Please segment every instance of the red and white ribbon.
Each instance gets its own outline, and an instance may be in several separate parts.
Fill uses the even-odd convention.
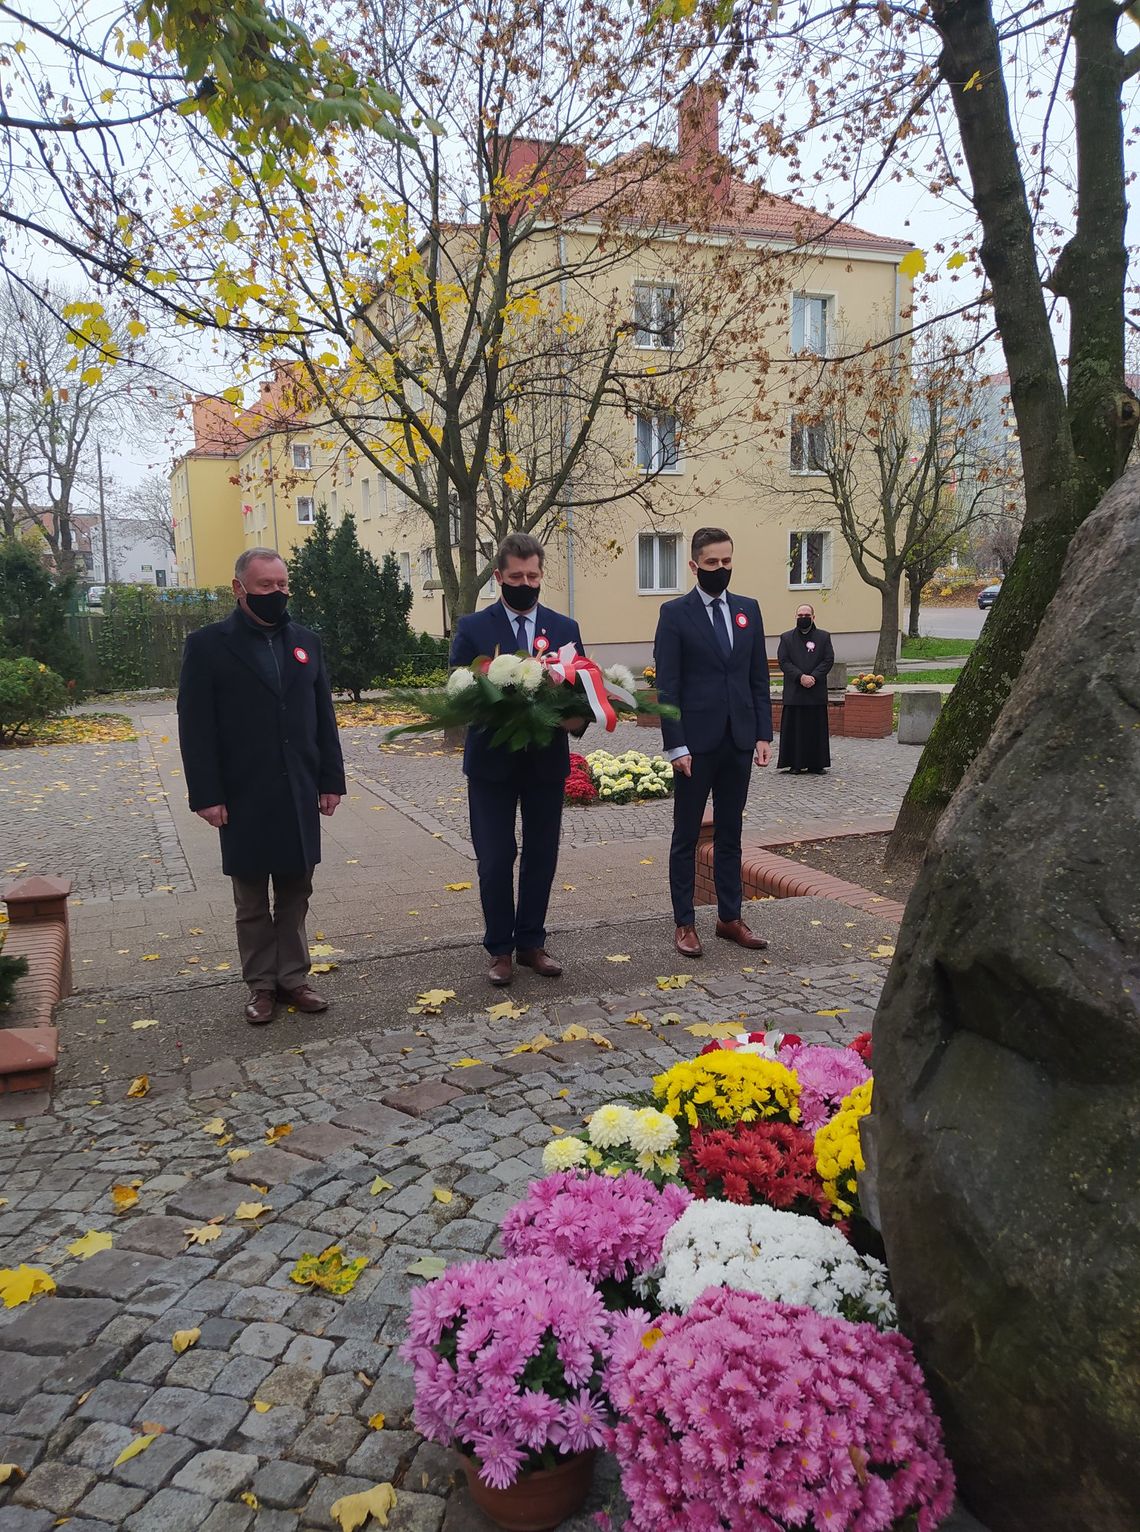
[[[541,661],[555,681],[572,685],[580,682],[590,704],[595,720],[603,724],[607,732],[612,732],[617,725],[617,715],[610,702],[604,677],[595,661],[580,656],[573,644],[565,644],[556,653],[542,656]],[[610,688],[617,695],[622,696],[620,689]]]

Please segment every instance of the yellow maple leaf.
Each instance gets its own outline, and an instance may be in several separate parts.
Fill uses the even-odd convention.
[[[18,1465],[13,1463],[0,1463],[0,1484],[3,1484],[15,1477],[25,1478],[24,1470]]]
[[[541,1032],[530,1039],[516,1046],[510,1050],[511,1055],[533,1052],[537,1053],[554,1046],[554,1039]]]
[[[967,256],[961,251],[955,251],[948,259],[946,263],[948,269],[952,270],[956,270],[967,264]]]
[[[198,1326],[183,1330],[179,1330],[173,1333],[171,1342],[174,1352],[180,1355],[197,1343],[200,1338],[201,1330]]]
[[[112,1466],[117,1467],[142,1453],[158,1438],[159,1433],[146,1433],[135,1438],[123,1449],[115,1460]]]
[[[233,1134],[227,1133],[219,1137],[216,1141],[219,1147],[224,1147],[233,1141]]]
[[[381,1527],[388,1527],[388,1512],[397,1505],[397,1496],[392,1484],[385,1482],[367,1491],[341,1497],[332,1503],[329,1513],[342,1532],[355,1532],[366,1524],[370,1515],[374,1517]]]
[[[187,1227],[182,1231],[187,1238],[187,1248],[197,1245],[205,1245],[218,1239],[223,1231],[218,1223],[210,1223],[200,1227]]]
[[[133,1079],[126,1093],[127,1098],[142,1098],[148,1094],[150,1086],[149,1077],[146,1073]]]
[[[625,1024],[646,1028],[650,1026],[648,1018],[642,1012],[635,1012],[624,1018]]]
[[[456,998],[456,991],[434,988],[417,995],[415,1006],[409,1008],[409,1014],[439,1014],[441,1007],[448,1001]]]
[[[311,963],[309,973],[313,975],[328,974],[337,969],[338,965],[330,962]]]
[[[902,258],[898,266],[900,274],[913,279],[926,270],[926,262],[924,252],[915,248]]]
[[[893,944],[881,943],[869,955],[874,958],[880,958],[893,957],[895,954],[895,948]]]
[[[111,1248],[113,1244],[113,1236],[108,1232],[91,1230],[67,1246],[68,1252],[84,1260],[101,1251]]]
[[[446,884],[445,887],[447,891],[457,892],[470,890],[473,886],[471,882],[456,882]]]
[[[613,1050],[613,1043],[604,1035],[597,1032],[591,1032],[589,1035],[589,1040],[598,1046],[606,1050]]]
[[[117,1184],[112,1187],[110,1195],[113,1204],[117,1211],[122,1212],[134,1206],[139,1200],[137,1189],[141,1182]]]
[[[252,1152],[246,1147],[228,1150],[227,1157],[230,1162],[235,1164],[249,1157]]]
[[[249,1202],[243,1202],[238,1205],[234,1215],[235,1219],[243,1221],[255,1220],[265,1213],[272,1210],[271,1205],[263,1203]]]
[[[370,1186],[370,1195],[375,1196],[386,1190],[393,1189],[393,1184],[382,1177],[377,1175]]]
[[[468,1068],[480,1065],[484,1062],[480,1058],[465,1058],[455,1061],[451,1065],[452,1068]]]
[[[253,1409],[258,1413],[261,1414],[267,1413],[273,1406],[269,1403],[255,1398],[252,1402]]]
[[[486,1013],[491,1020],[507,1019],[512,1020],[521,1018],[530,1008],[528,1004],[516,1005],[512,1000],[507,1000],[488,1007]]]
[[[22,1264],[15,1268],[0,1269],[0,1295],[6,1308],[13,1308],[21,1305],[37,1295],[53,1292],[57,1284],[45,1270]]]
[[[656,981],[658,990],[667,990],[682,989],[691,981],[693,976],[687,973],[682,973],[666,976],[658,976]]]
[[[435,1200],[440,1203],[446,1205],[451,1203],[453,1199],[453,1193],[449,1190],[435,1187],[432,1194]]]
[[[152,953],[148,954],[140,955],[140,961],[154,961],[158,960],[160,955],[157,953]]]
[[[257,1497],[251,1491],[243,1492],[239,1497],[242,1503],[256,1511],[260,1508],[260,1503]]]
[[[131,1030],[142,1030],[160,1025],[157,1018],[136,1019],[131,1025]]]
[[[292,1124],[286,1123],[270,1127],[266,1131],[265,1138],[267,1143],[272,1144],[294,1132]]]
[[[695,1036],[721,1039],[733,1036],[739,1028],[732,1022],[709,1023],[705,1022],[697,1022],[685,1027],[685,1031]]]
[[[369,1418],[367,1423],[371,1429],[378,1430],[383,1430],[385,1423],[385,1416],[382,1412],[378,1412]]]
[[[223,1118],[219,1117],[214,1117],[202,1125],[202,1130],[207,1133],[214,1135],[218,1135],[224,1132],[225,1128],[225,1122]]]
[[[580,1024],[571,1024],[562,1032],[560,1040],[563,1042],[571,1042],[588,1039],[590,1033],[586,1027]]]
[[[606,961],[613,963],[622,963],[630,961],[630,954],[613,954],[606,957]]]

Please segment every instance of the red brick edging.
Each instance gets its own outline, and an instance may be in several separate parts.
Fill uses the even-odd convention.
[[[67,879],[34,875],[10,884],[4,892],[10,922],[3,950],[7,956],[28,958],[28,973],[18,980],[12,1004],[0,1014],[0,1094],[49,1090],[58,1056],[58,1032],[52,1021],[55,1004],[70,994],[72,984],[67,899],[73,884]]]
[[[882,917],[896,924],[901,922],[905,907],[901,902],[874,894],[871,890],[791,860],[767,849],[764,841],[758,839],[742,846],[742,880],[745,900],[769,895],[777,898],[818,897],[831,899]],[[712,824],[707,822],[703,827],[696,855],[695,902],[699,905],[716,904],[713,870]],[[813,839],[836,838],[840,835],[877,833],[865,827],[815,834]],[[786,845],[790,843],[788,836],[780,836],[768,844]]]

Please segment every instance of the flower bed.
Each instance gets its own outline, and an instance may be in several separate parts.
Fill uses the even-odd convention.
[[[566,788],[566,801],[576,803],[600,801],[621,804],[636,801],[660,800],[669,797],[673,790],[673,767],[661,756],[651,756],[631,749],[618,756],[599,749],[586,756],[572,754],[570,760],[571,769]]]
[[[897,1332],[887,1268],[858,1249],[860,1122],[872,1106],[869,1038],[846,1050],[812,1046],[778,1032],[735,1037],[660,1074],[652,1081],[652,1106],[613,1101],[597,1107],[581,1136],[557,1136],[543,1152],[545,1175],[502,1220],[503,1258],[457,1266],[415,1294],[405,1356],[415,1371],[416,1423],[425,1436],[467,1452],[482,1483],[502,1489],[599,1444],[615,1449],[631,1514],[624,1532],[685,1532],[733,1528],[759,1532],[934,1532],[951,1507],[955,1487],[936,1418],[908,1341]]]

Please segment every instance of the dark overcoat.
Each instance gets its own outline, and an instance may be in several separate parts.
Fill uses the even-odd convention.
[[[826,678],[835,663],[833,647],[830,634],[813,626],[805,635],[796,628],[783,633],[780,638],[777,657],[784,679],[782,700],[784,706],[826,706],[827,700]],[[804,674],[815,676],[816,685],[805,688],[799,681]]]
[[[220,832],[224,872],[239,877],[301,873],[320,862],[319,795],[346,792],[342,752],[320,640],[314,632],[292,621],[285,623],[277,657],[281,673],[266,654],[266,637],[239,609],[228,618],[191,633],[185,643],[178,698],[179,738],[190,808],[195,811],[221,803],[227,807],[228,823]]]
[[[488,730],[469,728],[465,742],[463,769],[470,780],[508,781],[521,770],[534,781],[564,781],[569,773],[569,741],[567,732],[559,728],[549,745],[514,752],[503,746],[491,746]],[[456,627],[449,658],[452,666],[467,666],[477,658],[518,652],[517,633],[501,600],[484,610],[462,617]],[[535,625],[535,647],[542,653],[553,654],[566,644],[573,644],[580,655],[585,654],[577,621],[540,604],[537,610]]]
[[[665,750],[686,746],[691,754],[716,751],[729,731],[736,748],[752,750],[757,742],[773,740],[768,664],[761,611],[756,599],[729,593],[726,598],[733,629],[733,648],[726,657],[713,634],[712,623],[696,586],[686,595],[661,605],[654,645],[658,701],[680,707],[680,719],[662,719],[662,734]]]

